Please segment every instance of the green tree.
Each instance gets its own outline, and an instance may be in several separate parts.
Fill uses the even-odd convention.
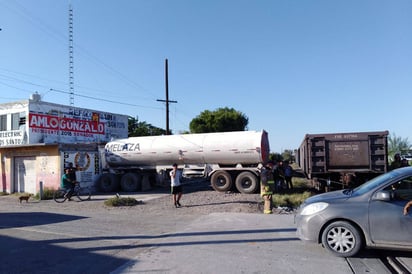
[[[232,108],[224,107],[226,108],[218,108],[217,110],[213,111],[206,110],[192,120],[189,125],[191,133],[207,133],[214,132],[237,131],[243,131],[247,129],[248,121],[248,117],[242,113]]]
[[[402,154],[407,153],[411,150],[412,146],[410,142],[409,143],[408,138],[402,138],[393,133],[388,136],[388,155],[390,160],[392,161],[394,157],[395,153],[399,153],[400,152]]]
[[[129,117],[128,122],[128,137],[147,136],[164,135],[166,134],[166,130],[156,127],[143,121],[139,122],[138,118]]]
[[[295,155],[293,150],[289,149],[285,149],[282,154],[282,158],[290,162],[294,162],[295,160]]]
[[[269,160],[278,162],[283,161],[283,158],[281,154],[279,153],[270,153],[269,158]]]

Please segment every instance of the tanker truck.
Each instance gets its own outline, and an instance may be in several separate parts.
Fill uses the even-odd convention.
[[[120,188],[123,191],[139,191],[148,189],[155,185],[167,185],[170,179],[169,174],[173,164],[177,163],[182,172],[184,178],[203,177],[209,179],[214,190],[221,192],[237,189],[240,193],[254,193],[259,189],[260,175],[260,170],[263,164],[267,162],[270,150],[267,131],[243,131],[212,133],[134,137],[114,140],[106,144],[102,153],[102,173],[98,181],[98,185],[103,192],[112,192]]]

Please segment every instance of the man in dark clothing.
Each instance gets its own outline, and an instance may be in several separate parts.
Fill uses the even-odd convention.
[[[77,181],[76,174],[77,168],[75,167],[73,167],[73,163],[70,162],[69,165],[68,169],[69,171],[69,177],[70,179],[73,183]]]
[[[400,153],[396,153],[394,156],[394,160],[391,164],[390,166],[390,170],[396,169],[400,167],[401,167],[401,158]]]
[[[282,166],[278,164],[280,163],[274,162],[274,165],[272,171],[274,183],[275,188],[275,192],[280,192],[283,187],[283,173]]]
[[[286,184],[286,188],[289,189],[293,189],[292,179],[293,175],[293,170],[291,166],[290,166],[288,161],[285,161],[284,164],[284,176]]]

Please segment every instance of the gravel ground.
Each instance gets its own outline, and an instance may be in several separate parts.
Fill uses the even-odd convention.
[[[44,206],[51,210],[66,212],[77,212],[98,211],[104,213],[104,211],[113,213],[117,212],[127,213],[129,211],[134,214],[154,214],[158,215],[180,213],[191,215],[204,215],[217,212],[258,213],[262,213],[262,200],[259,194],[243,194],[235,192],[227,192],[225,193],[214,191],[208,181],[203,180],[184,184],[183,189],[183,195],[180,202],[182,206],[181,208],[175,208],[172,200],[172,196],[168,187],[155,189],[147,192],[135,193],[120,193],[121,197],[132,197],[139,201],[139,194],[147,195],[150,194],[156,195],[160,193],[165,194],[158,198],[148,200],[134,206],[111,207],[104,204],[108,197],[115,197],[116,193],[106,193],[102,196],[98,194],[92,194],[92,198],[90,201],[78,202],[75,197],[71,202],[67,201],[60,204],[52,200],[47,200],[39,201],[31,197],[28,204],[24,201],[20,204],[16,195],[12,195],[0,196],[0,205],[5,206],[9,209],[15,208],[19,210],[41,210]]]
[[[163,214],[172,211],[180,210],[187,214],[207,214],[217,212],[231,212],[254,213],[259,213],[263,212],[259,209],[259,205],[262,200],[259,194],[243,194],[235,192],[227,192],[225,193],[214,191],[207,180],[185,184],[183,187],[183,195],[180,201],[182,208],[175,208],[170,194],[163,197],[147,201],[141,204],[131,207],[134,210],[144,212],[149,212],[152,214]],[[169,189],[161,189],[161,191],[168,193]],[[127,196],[127,194],[123,194],[122,197]]]

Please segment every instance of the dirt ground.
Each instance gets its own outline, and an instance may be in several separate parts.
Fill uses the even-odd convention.
[[[150,200],[138,205],[133,206],[133,210],[144,212],[149,212],[153,214],[161,214],[178,210],[183,211],[188,214],[207,214],[217,212],[231,212],[254,213],[260,213],[262,212],[259,205],[262,200],[259,194],[243,194],[235,192],[228,192],[224,193],[214,191],[207,180],[185,184],[183,187],[183,195],[180,202],[182,206],[181,208],[175,208],[170,194],[157,199]],[[168,193],[169,189],[161,189],[166,193]],[[127,196],[125,193],[123,196]]]
[[[63,203],[59,204],[52,200],[39,201],[31,197],[28,204],[24,201],[20,204],[17,194],[0,196],[0,204],[5,203],[10,207],[24,207],[39,210],[43,207],[53,208],[57,210],[76,211],[133,211],[133,214],[146,213],[159,215],[175,213],[177,209],[180,213],[191,215],[205,215],[210,213],[221,212],[262,213],[262,200],[259,194],[243,194],[235,192],[227,192],[225,193],[214,191],[209,182],[205,180],[200,180],[196,182],[188,182],[183,185],[183,195],[180,202],[182,206],[181,208],[175,208],[169,188],[159,188],[146,192],[140,192],[145,195],[150,194],[156,195],[160,193],[165,194],[158,198],[147,200],[134,206],[113,207],[107,206],[103,203],[111,196],[115,197],[116,193],[106,193],[102,196],[98,194],[92,194],[91,200],[83,202],[77,202],[75,197],[71,202],[67,201]],[[139,201],[139,193],[120,193],[121,197],[132,197]]]

